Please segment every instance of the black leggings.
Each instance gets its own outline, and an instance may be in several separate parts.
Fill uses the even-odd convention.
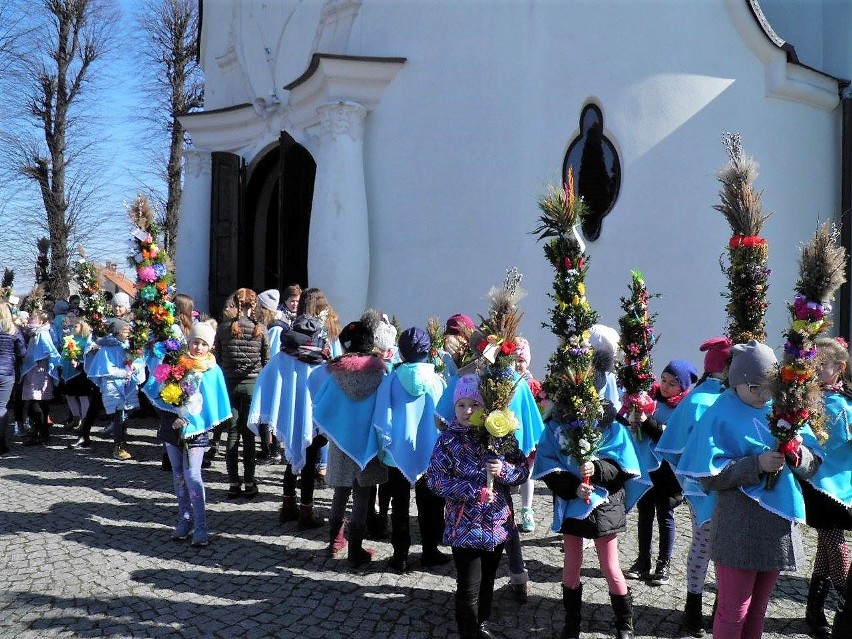
[[[457,572],[457,589],[455,597],[457,625],[461,634],[480,625],[490,619],[496,573],[502,556],[504,545],[500,544],[491,551],[473,548],[451,548]]]
[[[309,505],[313,503],[313,496],[315,484],[315,476],[317,460],[320,449],[327,444],[327,439],[321,435],[317,435],[312,442],[307,448],[305,454],[305,464],[301,473],[301,504],[305,505]],[[292,471],[292,466],[287,463],[283,477],[283,496],[288,497],[295,497],[296,493],[296,476]]]

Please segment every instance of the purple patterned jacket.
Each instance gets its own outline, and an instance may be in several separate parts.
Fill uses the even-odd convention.
[[[444,543],[452,547],[473,548],[492,550],[505,541],[514,522],[508,499],[508,486],[518,485],[528,480],[529,470],[525,455],[519,450],[504,459],[502,476],[495,478],[495,500],[491,503],[480,503],[480,496],[486,484],[485,464],[489,456],[470,428],[459,425],[454,418],[447,430],[442,433],[433,451],[427,474],[429,488],[437,494],[446,498]]]

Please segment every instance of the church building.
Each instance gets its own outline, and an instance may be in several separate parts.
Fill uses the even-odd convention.
[[[179,288],[217,316],[227,295],[243,285],[259,290],[296,284],[321,288],[345,323],[369,307],[382,309],[406,327],[460,312],[476,317],[487,310],[486,292],[513,266],[523,272],[522,332],[532,344],[534,374],[540,376],[556,340],[546,327],[553,273],[535,236],[538,199],[572,167],[593,215],[581,227],[590,262],[586,283],[588,299],[603,323],[616,326],[632,270],[643,271],[658,317],[657,368],[676,356],[700,363],[699,343],[724,332],[727,279],[720,266],[732,231],[714,205],[719,203],[717,171],[728,159],[721,141],[723,132],[739,132],[746,153],[759,162],[764,211],[773,213],[763,226],[771,269],[767,329],[769,345],[781,346],[796,277],[799,247],[825,219],[841,224],[847,247],[852,201],[852,103],[846,78],[852,77],[852,3],[820,0],[352,0],[202,0],[199,45],[205,84],[205,110],[181,117],[193,143],[187,157],[179,236],[210,239],[179,242],[176,270]],[[850,302],[847,287],[835,305],[835,322],[848,336]]]

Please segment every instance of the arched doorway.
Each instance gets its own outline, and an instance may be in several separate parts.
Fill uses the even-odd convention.
[[[307,263],[309,230],[316,164],[309,152],[283,131],[277,146],[267,151],[249,167],[245,191],[241,231],[240,282],[250,282],[251,287],[258,291],[272,288],[281,289],[292,283],[297,283],[304,287],[308,285]]]

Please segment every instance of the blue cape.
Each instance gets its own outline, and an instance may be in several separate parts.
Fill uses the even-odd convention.
[[[60,371],[62,379],[67,382],[83,372],[79,369],[71,365],[71,361],[62,355],[62,348],[64,340],[64,335],[60,343]],[[80,349],[81,357],[78,364],[83,362],[85,355],[92,343],[91,337],[84,338],[79,335],[73,335],[74,339]]]
[[[214,364],[211,368],[200,374],[200,402],[191,400],[181,407],[177,407],[162,400],[159,396],[162,385],[151,375],[142,390],[156,408],[168,412],[176,414],[188,422],[182,432],[183,438],[190,438],[209,430],[230,418],[232,414],[230,401],[224,377],[218,364]]]
[[[550,473],[559,471],[568,472],[579,478],[578,466],[575,460],[563,453],[559,441],[563,425],[550,420],[539,443],[532,474],[533,479],[539,479]],[[627,428],[614,420],[604,432],[603,441],[596,457],[600,459],[609,459],[617,463],[625,473],[636,476],[641,472],[635,444]],[[554,512],[552,526],[552,531],[557,532],[561,529],[564,519],[569,518],[583,520],[598,506],[608,502],[609,492],[601,486],[595,485],[588,504],[580,498],[566,500],[554,495]]]
[[[412,484],[426,471],[436,442],[440,434],[435,425],[434,415],[436,406],[444,390],[444,383],[440,375],[435,372],[433,363],[407,363],[401,365],[382,381],[377,392],[373,424],[378,433],[381,450],[389,456],[388,460],[383,459],[387,465],[395,465]]]
[[[514,414],[522,426],[514,432],[521,451],[528,456],[535,448],[545,428],[539,411],[534,398],[525,379],[514,373],[514,382],[520,379],[508,407]],[[454,375],[447,383],[447,387],[438,404],[435,415],[445,424],[449,424],[454,417],[454,409],[453,394],[459,375]]]
[[[379,453],[378,434],[373,428],[373,416],[376,404],[376,391],[361,401],[351,400],[338,385],[331,375],[327,375],[323,384],[313,395],[313,417],[318,430],[329,438],[338,448],[358,465],[361,470]]]
[[[312,441],[314,435],[312,402],[308,388],[309,377],[320,367],[303,362],[285,353],[278,351],[262,369],[256,381],[248,418],[249,427],[257,434],[259,423],[268,424],[284,447],[286,457],[294,473],[299,473],[305,464],[305,451]]]
[[[758,454],[777,448],[777,442],[768,429],[767,417],[771,410],[771,405],[755,408],[744,403],[737,395],[735,389],[727,389],[704,414],[688,441],[678,467],[679,474],[696,479],[718,475],[731,461]],[[764,479],[754,485],[739,487],[742,492],[767,510],[788,520],[801,522],[805,521],[805,509],[801,489],[788,465],[784,464],[774,487],[768,490]],[[806,426],[800,433],[803,438],[803,445],[811,449],[815,455],[822,457],[822,451],[810,428]],[[697,522],[703,524],[706,520]]]
[[[692,429],[704,413],[719,397],[725,388],[721,381],[715,378],[709,377],[690,392],[671,413],[666,422],[666,427],[656,447],[656,452],[670,463],[674,469],[677,465]]]
[[[47,358],[47,372],[55,382],[59,382],[59,376],[60,354],[56,348],[50,333],[49,329],[42,329],[35,332],[30,338],[27,347],[26,353],[22,363],[20,374],[22,378],[31,370],[35,367],[36,363]]]
[[[847,507],[852,506],[852,403],[844,395],[837,393],[825,393],[826,422],[825,427],[829,432],[829,437],[823,446],[825,457],[822,464],[810,482],[815,488]]]
[[[640,438],[631,432],[630,436],[635,443],[640,464],[641,475],[628,481],[625,487],[626,500],[625,500],[627,512],[631,511],[641,498],[652,486],[652,481],[649,473],[661,467],[662,457],[655,451],[656,445],[652,439],[643,434]],[[658,399],[654,417],[661,423],[667,423],[668,418],[672,415],[675,409],[669,406],[662,399]]]

